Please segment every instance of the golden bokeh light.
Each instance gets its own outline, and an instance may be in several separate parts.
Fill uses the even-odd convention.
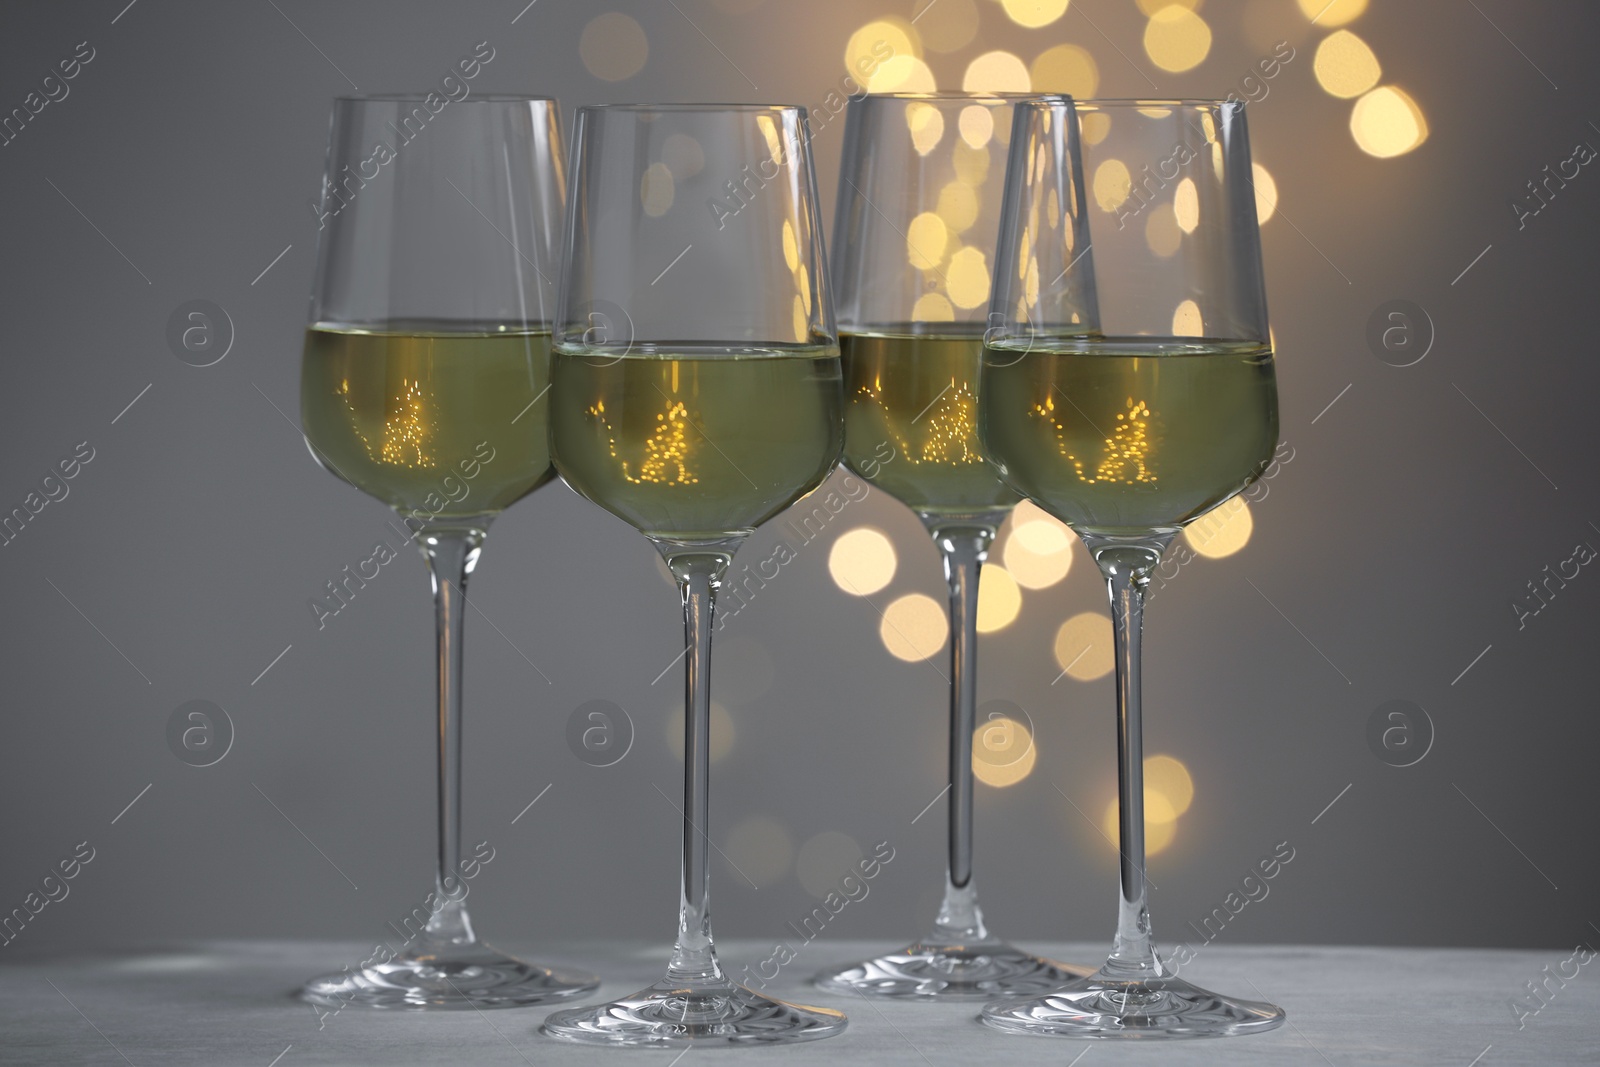
[[[996,632],[1010,625],[1020,613],[1022,599],[1019,585],[1013,576],[1002,566],[990,563],[981,570],[976,626],[980,633]]]
[[[988,144],[995,132],[994,118],[990,108],[977,104],[963,108],[958,119],[958,129],[963,140],[973,148],[982,148]]]
[[[1332,96],[1348,99],[1358,97],[1377,84],[1381,76],[1381,67],[1375,54],[1365,41],[1348,30],[1339,30],[1324,39],[1316,50],[1313,66],[1315,76],[1320,86]]]
[[[937,90],[936,79],[930,67],[921,58],[905,55],[898,55],[885,62],[876,69],[867,81],[868,91],[875,93],[900,92],[929,93]]]
[[[972,750],[972,771],[978,780],[992,787],[1003,788],[1016,784],[1029,776],[1037,761],[1037,748],[1027,725],[1004,715],[995,715],[977,725],[973,733]]]
[[[1095,612],[1084,612],[1067,619],[1057,631],[1053,649],[1056,662],[1068,676],[1080,681],[1090,681],[1103,677],[1115,668],[1112,624],[1109,616]]]
[[[860,847],[848,834],[837,831],[825,831],[810,838],[799,847],[795,862],[796,874],[803,888],[814,897],[820,900],[840,891],[840,882],[846,875],[858,874],[857,865],[864,855]]]
[[[865,596],[878,592],[891,582],[897,570],[897,553],[890,539],[875,528],[862,526],[849,531],[839,537],[830,549],[828,564],[830,574],[840,589],[852,595]]]
[[[1111,116],[1103,111],[1099,112],[1080,113],[1080,134],[1083,142],[1090,145],[1099,144],[1109,133],[1111,126]]]
[[[1145,851],[1147,856],[1158,854],[1170,845],[1176,837],[1177,821],[1170,808],[1158,794],[1153,794],[1147,788],[1145,799]],[[1105,811],[1101,827],[1113,850],[1118,849],[1120,804],[1114,797]],[[1159,817],[1166,814],[1165,820]]]
[[[958,180],[974,188],[984,185],[988,175],[990,166],[990,152],[986,149],[975,149],[966,144],[964,140],[957,140],[953,147],[951,159]]]
[[[918,662],[932,658],[944,648],[948,637],[948,624],[944,606],[927,595],[913,593],[902,596],[890,603],[883,613],[879,631],[881,640],[891,655],[906,662]]]
[[[1001,5],[1006,13],[1015,23],[1026,28],[1040,28],[1058,20],[1067,10],[1070,0],[1000,0]]]
[[[797,243],[794,228],[790,220],[786,219],[783,221],[781,239],[786,265],[791,272],[796,272],[800,266]]]
[[[1252,166],[1252,175],[1258,219],[1258,224],[1265,224],[1275,213],[1278,201],[1278,191],[1275,180],[1267,169],[1256,161]]]
[[[1185,176],[1178,184],[1174,193],[1173,207],[1177,224],[1184,233],[1193,233],[1199,224],[1199,202],[1197,189],[1192,179]]]
[[[1034,92],[1064,93],[1079,99],[1092,98],[1099,86],[1099,71],[1092,54],[1076,44],[1062,44],[1050,48],[1039,54],[1030,66],[1030,80]]]
[[[935,212],[922,212],[913,218],[907,230],[907,253],[909,264],[922,270],[934,269],[942,261],[949,238],[948,228],[942,218]]]
[[[1132,185],[1132,177],[1127,165],[1118,159],[1113,158],[1102,161],[1096,169],[1092,182],[1093,195],[1098,206],[1107,213],[1113,213],[1128,199]]]
[[[1022,501],[1014,510],[1011,529],[1003,545],[1001,554],[1007,570],[1020,586],[1034,590],[1047,588],[1060,582],[1070,571],[1076,537],[1065,524],[1044,512],[1029,501]]]
[[[952,254],[946,273],[946,290],[950,300],[957,308],[970,309],[979,307],[989,300],[991,279],[984,252],[975,247],[963,247]]]
[[[946,223],[950,230],[959,233],[969,229],[976,221],[981,207],[977,194],[971,187],[960,181],[952,181],[941,188],[935,211]]]
[[[652,217],[658,217],[670,210],[675,198],[675,186],[671,169],[663,162],[651,163],[641,178],[641,200],[645,214]]]
[[[1368,5],[1368,0],[1298,0],[1298,5],[1303,14],[1317,25],[1326,28],[1341,26],[1352,21],[1364,13]]]
[[[1191,299],[1185,299],[1175,309],[1171,326],[1171,335],[1175,337],[1205,337],[1202,315],[1197,303]]]
[[[722,852],[731,867],[760,886],[772,885],[787,873],[794,858],[794,844],[785,826],[773,818],[753,814],[730,827]]]
[[[955,52],[969,44],[977,34],[980,19],[978,6],[975,0],[927,0],[915,18],[915,23],[924,44],[931,50],[942,53]]]
[[[1160,69],[1173,73],[1188,71],[1199,65],[1208,55],[1212,42],[1212,34],[1209,26],[1200,15],[1186,7],[1176,4],[1171,4],[1160,9],[1150,16],[1143,35],[1144,48],[1152,63]]]
[[[1222,558],[1238,552],[1248,544],[1253,531],[1253,517],[1247,502],[1241,497],[1234,497],[1186,527],[1183,532],[1185,540],[1194,553],[1207,558]]]
[[[647,63],[649,48],[644,30],[636,20],[622,13],[610,12],[598,16],[588,22],[581,34],[579,42],[579,56],[586,69],[594,76],[607,81],[623,81],[639,73]]]
[[[1147,757],[1144,762],[1147,821],[1151,820],[1156,813],[1151,802],[1152,795],[1159,796],[1164,809],[1172,812],[1171,819],[1183,814],[1190,808],[1194,794],[1194,786],[1192,777],[1183,762],[1175,757],[1163,754]]]
[[[944,129],[944,119],[939,109],[930,104],[922,102],[912,102],[906,109],[905,116],[914,146],[919,155],[926,156],[937,146],[943,135]]]
[[[908,21],[895,17],[888,17],[869,22],[853,33],[847,42],[844,53],[845,68],[851,76],[860,79],[870,76],[887,63],[897,58],[921,58],[922,51],[917,30]]]
[[[955,310],[949,299],[941,293],[935,291],[922,294],[913,305],[912,320],[916,322],[955,322]]]
[[[1366,153],[1379,158],[1389,158],[1407,153],[1422,144],[1427,139],[1428,129],[1422,110],[1410,96],[1396,86],[1382,86],[1368,92],[1356,102],[1351,114],[1350,128],[1357,145]]]
[[[971,61],[966,69],[963,80],[963,91],[981,93],[1029,92],[1032,87],[1028,68],[1018,56],[1002,49],[984,53]]]
[[[1168,258],[1176,254],[1181,245],[1183,231],[1179,224],[1173,204],[1160,204],[1148,213],[1145,226],[1145,236],[1147,245],[1154,254],[1163,258]]]
[[[712,701],[710,708],[710,759],[712,763],[720,762],[733,748],[735,737],[734,721],[726,708],[720,702]],[[666,717],[667,741],[670,749],[680,761],[684,753],[685,711],[680,700],[669,712]]]

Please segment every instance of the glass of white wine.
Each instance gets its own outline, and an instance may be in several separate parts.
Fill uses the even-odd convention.
[[[1017,96],[957,93],[906,93],[853,97],[848,106],[832,257],[846,396],[845,463],[917,512],[941,555],[948,584],[950,614],[947,874],[941,907],[928,935],[899,951],[824,972],[815,981],[827,990],[916,1000],[1038,995],[1087,972],[1021,951],[989,934],[977,897],[972,860],[978,594],[981,569],[998,528],[1020,497],[984,460],[977,432],[977,387],[1012,112]]]
[[[422,907],[427,923],[354,967],[307,982],[301,996],[332,1011],[353,1003],[378,1008],[453,1009],[521,1006],[579,996],[599,986],[594,976],[528,964],[479,942],[464,903],[474,868],[461,857],[462,641],[466,587],[490,523],[499,512],[552,478],[547,433],[550,325],[560,225],[565,205],[558,103],[547,98],[471,96],[446,102],[434,95],[341,97],[333,107],[326,175],[316,210],[321,225],[318,264],[302,364],[301,413],[310,453],[331,473],[394,508],[424,556],[432,578],[437,620],[438,862],[435,885]]]
[[[841,1013],[779,1002],[731,981],[717,960],[708,911],[709,662],[716,591],[736,550],[754,528],[821,484],[838,461],[842,444],[840,362],[824,265],[806,114],[803,108],[756,105],[613,105],[580,108],[552,372],[551,435],[554,463],[569,485],[649,538],[681,585],[687,650],[682,859],[677,943],[663,980],[608,1005],[559,1011],[546,1019],[543,1032],[565,1040],[609,1046],[676,1046],[777,1043],[829,1037],[845,1029]]]
[[[1141,611],[1151,571],[1178,530],[1249,486],[1270,461],[1278,436],[1277,391],[1267,315],[1249,142],[1242,103],[1168,100],[1077,101],[1053,97],[1016,106],[987,337],[980,375],[980,435],[987,456],[1011,487],[1074,528],[1107,581],[1114,626],[1118,722],[1120,873],[1118,927],[1112,951],[1098,972],[1031,1001],[990,1003],[980,1018],[1004,1032],[1100,1038],[1204,1037],[1271,1030],[1286,1017],[1276,1005],[1213,994],[1181,979],[1156,955],[1147,907],[1140,669]]]

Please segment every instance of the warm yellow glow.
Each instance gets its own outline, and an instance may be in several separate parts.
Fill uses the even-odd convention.
[[[996,715],[976,725],[973,735],[972,767],[975,778],[987,785],[1003,789],[1024,780],[1033,770],[1037,760],[1037,748],[1027,725],[1004,715]]]
[[[922,102],[913,102],[908,105],[905,113],[908,126],[914,146],[919,155],[926,156],[937,146],[944,132],[944,122],[942,114],[937,107]]]
[[[1323,40],[1316,50],[1313,66],[1316,79],[1323,89],[1331,95],[1341,98],[1356,98],[1377,84],[1381,75],[1381,66],[1372,49],[1358,36],[1347,30],[1339,30]]]
[[[757,125],[767,144],[770,158],[773,162],[781,165],[783,158],[783,148],[780,134],[776,124],[771,116],[764,114],[758,114],[756,118]]]
[[[1368,7],[1368,0],[1298,0],[1299,7],[1305,16],[1319,26],[1325,28],[1341,26],[1360,16]]]
[[[916,300],[912,310],[912,320],[918,322],[953,322],[955,318],[955,309],[948,299],[941,293],[935,291],[925,293]]]
[[[907,230],[907,252],[909,264],[922,270],[934,269],[943,258],[949,236],[947,225],[936,212],[923,212],[914,217]]]
[[[879,630],[881,640],[890,654],[903,661],[914,662],[930,659],[942,650],[948,637],[948,625],[944,607],[932,598],[922,594],[907,594],[891,602],[884,611]]]
[[[1028,28],[1037,28],[1045,26],[1059,19],[1067,10],[1070,0],[1000,0],[1002,6],[1008,16],[1019,25]]]
[[[1017,617],[1020,612],[1022,598],[1018,583],[1004,567],[990,562],[981,572],[977,617],[977,630],[981,633],[995,632],[1009,626]]]
[[[1175,4],[1193,10],[1198,10],[1203,0],[1135,0],[1139,9],[1146,17],[1152,16],[1165,7]]]
[[[1194,785],[1190,773],[1181,760],[1168,755],[1157,755],[1146,758],[1144,762],[1147,821],[1158,821],[1150,799],[1153,795],[1161,798],[1163,813],[1170,811],[1172,820],[1185,813],[1191,805],[1194,794]]]
[[[1212,41],[1211,30],[1203,18],[1188,8],[1175,4],[1162,8],[1149,18],[1143,37],[1144,48],[1151,61],[1162,70],[1175,73],[1187,71],[1199,65],[1208,55]]]
[[[745,818],[730,828],[722,849],[728,862],[735,870],[760,886],[770,885],[787,873],[794,857],[794,845],[785,825],[772,818],[754,814]]]
[[[867,80],[868,91],[876,93],[895,92],[934,92],[937,88],[936,80],[931,69],[921,58],[907,55],[897,55],[880,65]]]
[[[994,134],[995,125],[991,109],[977,103],[963,108],[958,119],[958,128],[964,141],[974,148],[981,148],[988,144]]]
[[[790,220],[784,219],[782,226],[782,244],[786,265],[791,272],[795,272],[799,267],[798,247],[794,228]]]
[[[1234,554],[1246,546],[1253,532],[1253,517],[1246,501],[1240,497],[1234,497],[1194,522],[1184,529],[1184,537],[1190,548],[1199,555],[1209,558],[1221,558]]]
[[[665,214],[672,206],[675,196],[675,185],[671,171],[665,163],[657,162],[648,166],[641,179],[641,200],[645,214],[652,217],[658,217]]]
[[[1111,672],[1115,666],[1112,625],[1109,616],[1093,612],[1084,612],[1069,618],[1057,631],[1053,651],[1057,663],[1068,676],[1080,681],[1091,681],[1102,677]]]
[[[1171,817],[1171,810],[1158,795],[1152,794],[1147,788],[1145,800],[1145,851],[1147,856],[1158,854],[1170,845],[1175,838],[1177,825],[1176,817]],[[1120,803],[1113,797],[1103,817],[1101,829],[1114,850],[1119,848],[1119,825]],[[1170,816],[1164,819],[1158,817],[1162,815]]]
[[[639,23],[628,15],[613,12],[600,15],[586,23],[579,40],[579,56],[586,69],[594,76],[606,81],[621,81],[636,75],[645,66],[649,50],[647,37]]]
[[[1066,93],[1080,99],[1092,97],[1099,86],[1098,67],[1091,53],[1077,44],[1061,44],[1048,49],[1035,58],[1030,67],[1030,78],[1034,92]]]
[[[850,874],[860,875],[857,865],[863,856],[860,846],[848,835],[838,831],[825,831],[810,838],[800,846],[795,860],[796,874],[803,888],[816,899],[823,900],[831,893],[838,893],[841,879]]]
[[[1074,536],[1068,527],[1030,502],[1025,500],[1017,505],[1012,518],[1012,526],[1003,545],[1001,554],[1006,568],[1019,585],[1029,589],[1044,589],[1061,581],[1071,569]]]
[[[1252,163],[1252,173],[1258,219],[1258,223],[1264,224],[1274,215],[1278,201],[1278,190],[1274,179],[1268,170],[1260,163]]]
[[[931,50],[942,53],[955,52],[969,44],[976,35],[980,22],[978,6],[975,0],[937,0],[922,5],[915,24],[924,44]]]
[[[960,181],[952,181],[941,188],[935,211],[944,220],[951,231],[959,233],[969,229],[976,221],[980,208],[980,204],[977,194],[971,187]]]
[[[995,50],[979,55],[968,64],[963,80],[963,90],[967,92],[988,93],[1019,92],[1030,92],[1031,84],[1028,68],[1017,55],[1003,50]]]
[[[1155,255],[1165,258],[1170,257],[1176,253],[1180,247],[1183,233],[1179,225],[1173,204],[1161,204],[1149,211],[1145,226],[1145,237],[1148,246]]]
[[[1172,320],[1171,331],[1173,337],[1201,337],[1205,336],[1201,312],[1195,301],[1187,298],[1176,307]]]
[[[1121,160],[1113,158],[1103,161],[1096,169],[1092,183],[1093,194],[1096,202],[1102,210],[1109,213],[1114,212],[1127,200],[1131,190],[1132,178],[1128,168]]]
[[[840,589],[852,595],[865,596],[875,593],[887,586],[893,578],[897,568],[897,553],[888,537],[873,527],[859,527],[842,534],[831,547],[828,562],[830,574]]]
[[[988,301],[990,293],[990,273],[987,266],[985,254],[976,247],[964,247],[952,255],[946,273],[946,290],[950,300],[957,308],[970,309],[984,304]]]
[[[809,291],[803,290],[795,295],[793,302],[792,326],[795,340],[801,342],[805,341],[810,337],[809,317],[806,305]]]
[[[662,159],[677,181],[683,181],[700,173],[704,168],[704,153],[700,142],[690,135],[675,133],[665,138],[662,147]]]
[[[734,721],[726,708],[720,702],[712,701],[710,707],[710,759],[712,763],[720,762],[733,748],[735,737]],[[667,740],[672,753],[681,760],[684,754],[685,710],[680,702],[675,704],[666,717]]]
[[[988,175],[990,164],[990,152],[986,149],[975,149],[966,144],[964,140],[956,140],[952,150],[952,164],[958,180],[974,188],[983,185]]]
[[[1090,145],[1099,144],[1109,133],[1111,126],[1111,116],[1104,112],[1090,112],[1080,114],[1080,134],[1083,142]]]
[[[1370,155],[1381,158],[1398,156],[1414,149],[1427,139],[1428,129],[1422,110],[1408,94],[1395,86],[1382,86],[1365,94],[1355,104],[1350,121],[1351,132],[1358,146]]]
[[[1175,189],[1173,205],[1176,223],[1184,233],[1193,233],[1199,224],[1199,205],[1197,189],[1192,179],[1186,177],[1180,181]]]
[[[847,42],[844,53],[844,61],[847,72],[859,80],[872,75],[886,63],[898,58],[920,58],[922,54],[917,30],[908,22],[895,16],[869,22],[853,33]]]

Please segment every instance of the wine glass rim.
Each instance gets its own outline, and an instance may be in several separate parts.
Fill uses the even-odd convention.
[[[423,92],[366,93],[342,94],[334,97],[335,102],[422,102],[430,96],[443,95],[437,89]],[[554,97],[542,95],[495,93],[474,93],[453,103],[516,103],[535,102],[557,104],[558,100]]]
[[[1061,94],[1033,94],[1022,103],[1058,106],[1069,101],[1079,110],[1159,108],[1218,108],[1234,102],[1243,107],[1243,102],[1208,98],[1076,98]]]
[[[956,90],[936,90],[921,92],[870,92],[854,98],[861,101],[886,100],[957,100],[964,99],[976,101],[991,99],[1015,101],[1053,99],[1073,99],[1066,94],[1028,91],[1024,92],[1013,91],[979,92]]]
[[[788,112],[805,113],[807,109],[803,105],[747,103],[698,103],[680,102],[662,103],[658,102],[644,103],[617,102],[617,103],[586,104],[579,107],[579,112],[618,111],[647,112],[655,111],[666,112],[746,112],[757,113]]]

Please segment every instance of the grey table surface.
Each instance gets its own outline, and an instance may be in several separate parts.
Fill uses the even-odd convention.
[[[976,1023],[977,1004],[937,1005],[874,1002],[822,993],[805,982],[816,968],[891,947],[880,943],[822,942],[810,945],[767,989],[789,999],[843,1009],[851,1019],[845,1034],[825,1041],[756,1049],[694,1048],[684,1058],[714,1057],[719,1064],[766,1062],[794,1066],[824,1063],[903,1064],[923,1067],[983,1063],[1094,1067],[1101,1064],[1269,1064],[1278,1065],[1413,1064],[1491,1067],[1507,1064],[1600,1064],[1600,960],[1562,982],[1559,971],[1571,952],[1337,947],[1209,947],[1183,971],[1185,977],[1222,992],[1272,1000],[1288,1009],[1289,1024],[1271,1033],[1222,1040],[1126,1043],[1004,1036]],[[349,1007],[323,1021],[289,994],[303,978],[361,959],[364,946],[323,942],[211,942],[181,948],[66,959],[0,959],[0,1064],[179,1065],[270,1067],[463,1064],[558,1065],[638,1060],[673,1065],[678,1051],[588,1049],[557,1043],[537,1033],[547,1008],[471,1012],[375,1012]],[[659,978],[668,947],[613,943],[501,946],[532,959],[586,967],[603,976],[602,998],[631,992]],[[730,969],[765,956],[771,947],[737,940],[721,946]],[[1060,944],[1033,946],[1061,959],[1096,962],[1104,946]],[[1528,997],[1527,982],[1545,982],[1544,1007],[1519,1019],[1510,1001]]]

